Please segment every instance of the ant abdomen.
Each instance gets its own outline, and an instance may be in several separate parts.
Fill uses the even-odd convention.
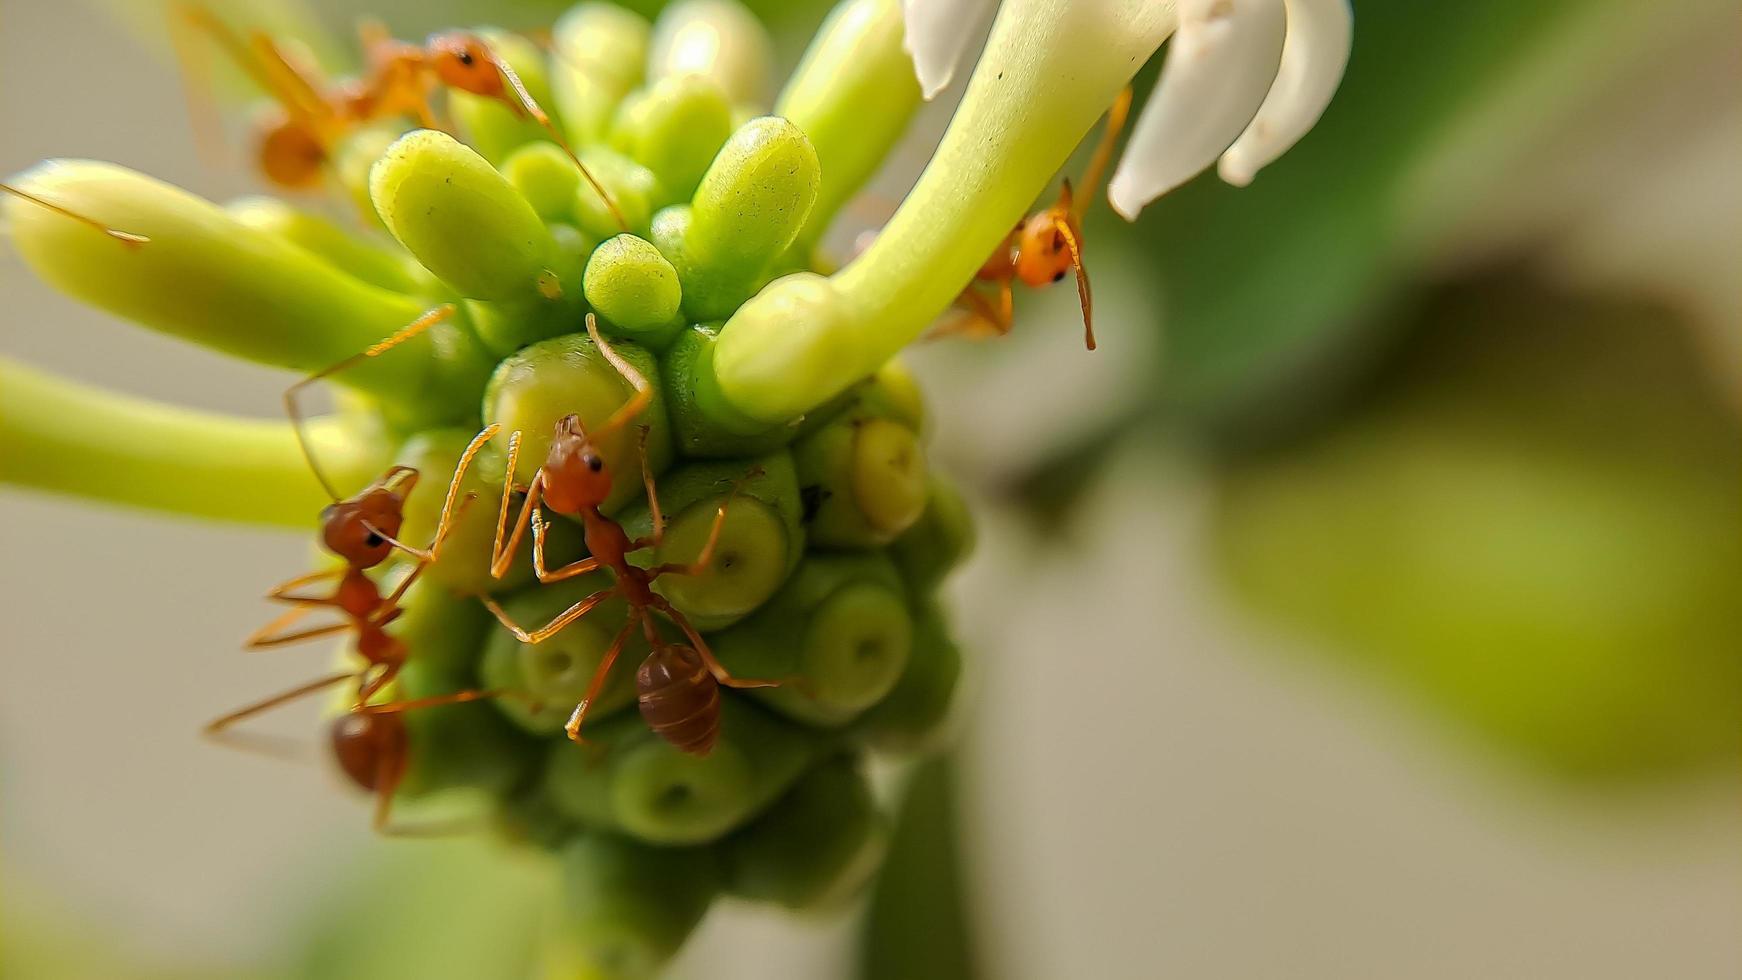
[[[680,751],[697,756],[707,756],[717,741],[720,727],[721,707],[719,685],[696,650],[686,645],[665,645],[656,648],[641,664],[636,677],[639,710],[650,728]]]
[[[394,782],[405,762],[407,743],[405,724],[399,714],[354,711],[335,717],[330,732],[330,742],[334,757],[343,773],[354,783],[366,791],[373,792],[382,784]]]

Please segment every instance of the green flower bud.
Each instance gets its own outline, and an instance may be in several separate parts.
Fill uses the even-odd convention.
[[[414,708],[400,713],[406,729],[407,747],[406,770],[396,794],[399,798],[414,799],[443,791],[464,788],[499,794],[520,782],[537,757],[523,736],[519,736],[489,705],[474,702]],[[403,670],[398,688],[401,697],[422,697],[446,693],[457,688],[426,675],[436,673],[414,660]]]
[[[958,491],[934,476],[930,481],[926,507],[920,519],[891,544],[889,551],[914,593],[929,593],[941,583],[945,576],[971,553],[975,538],[974,524],[966,503]]]
[[[464,301],[473,331],[484,346],[499,357],[505,357],[533,343],[571,332],[577,322],[583,322],[584,308],[580,291],[575,290],[555,302],[539,298],[508,302]],[[552,269],[560,282],[579,283],[582,279],[585,265],[597,241],[570,224],[552,223],[547,227],[557,247]]]
[[[536,141],[520,147],[507,157],[502,166],[502,174],[526,200],[545,222],[565,222],[573,220],[574,201],[577,188],[583,183],[582,175],[562,149],[550,142]]]
[[[480,682],[488,688],[516,692],[526,696],[498,699],[498,705],[517,726],[536,734],[560,734],[575,706],[584,697],[597,668],[624,621],[628,607],[620,600],[612,599],[540,644],[524,644],[503,628],[490,631],[479,670]],[[504,602],[503,609],[515,622],[532,627],[541,626],[590,593],[610,586],[608,573],[597,573],[523,591]],[[634,701],[634,672],[630,667],[648,652],[644,638],[633,634],[599,698],[589,709],[588,720],[603,720]]]
[[[703,848],[653,848],[611,835],[588,834],[567,845],[562,855],[565,898],[564,931],[546,975],[552,979],[594,975],[609,978],[651,978],[675,954],[706,912],[719,890],[719,873],[713,853]]]
[[[681,332],[662,357],[662,377],[675,438],[682,455],[698,457],[759,455],[787,445],[800,431],[792,425],[764,426],[746,418],[735,418],[712,387],[714,376],[710,363],[718,334],[708,326],[698,325]]]
[[[913,627],[905,590],[890,560],[881,554],[831,555],[808,554],[783,588],[762,608],[742,622],[709,638],[716,656],[734,675],[788,680],[779,687],[753,690],[752,695],[789,717],[815,725],[832,726],[843,724],[881,700],[899,681],[911,653]]]
[[[480,299],[525,300],[535,297],[555,298],[564,291],[552,268],[556,260],[556,243],[530,204],[481,155],[443,133],[420,129],[401,137],[373,167],[370,182],[372,200],[391,232],[423,265],[462,295]]]
[[[402,252],[387,249],[357,237],[323,216],[297,208],[279,199],[265,196],[248,196],[232,202],[225,209],[242,224],[279,237],[300,246],[333,267],[365,282],[386,289],[417,295],[438,295],[443,289],[428,272]]]
[[[659,481],[658,492],[667,529],[662,543],[637,563],[654,564],[696,562],[722,505],[727,505],[726,517],[710,565],[699,575],[673,573],[660,577],[654,586],[701,630],[715,630],[736,621],[765,603],[784,581],[803,553],[802,510],[795,471],[789,454],[780,452],[752,460],[693,463],[672,469]],[[652,533],[651,513],[643,506],[624,516],[623,524],[632,537]]]
[[[696,844],[715,840],[743,824],[786,790],[814,757],[822,745],[805,732],[728,693],[723,698],[720,740],[705,758],[683,753],[650,731],[637,715],[582,729],[590,745],[555,745],[546,772],[546,788],[559,809],[587,825],[621,832],[653,844]]]
[[[838,906],[856,894],[877,870],[887,847],[889,833],[888,820],[879,812],[869,784],[852,758],[840,758],[818,765],[764,815],[722,843],[720,856],[728,892],[743,898],[777,904],[796,910]]]
[[[241,222],[217,206],[184,191],[120,167],[85,161],[57,161],[44,164],[12,181],[25,190],[110,225],[150,237],[148,245],[129,248],[79,222],[25,201],[9,198],[3,207],[18,251],[39,277],[78,299],[151,328],[250,360],[310,373],[363,351],[422,315],[425,302],[375,287],[337,270],[297,245]],[[381,356],[334,375],[333,381],[380,396],[397,412],[453,418],[453,398],[481,378],[482,351],[445,323]]]
[[[642,16],[611,3],[585,1],[572,8],[556,22],[552,32],[553,54],[549,67],[554,104],[562,118],[570,141],[578,146],[600,142],[605,136],[619,101],[641,83],[648,50],[651,27]]]
[[[933,601],[921,602],[916,619],[912,654],[898,683],[881,702],[865,713],[853,727],[857,740],[877,750],[895,754],[917,754],[935,752],[945,741],[962,667],[961,652],[950,636],[942,611]]]
[[[584,334],[572,334],[536,343],[503,360],[491,378],[484,395],[484,421],[503,425],[496,444],[505,450],[512,432],[523,433],[515,475],[517,483],[528,486],[545,458],[557,421],[573,412],[590,431],[595,431],[633,396],[633,389]],[[648,426],[648,462],[655,474],[664,470],[672,459],[670,428],[657,382],[659,370],[651,355],[631,342],[616,342],[611,347],[646,377],[655,392],[646,409],[630,427],[603,437],[597,447],[614,475],[613,489],[603,508],[609,512],[642,495],[641,464],[637,450],[639,426]]]
[[[669,200],[670,193],[652,171],[626,156],[604,147],[591,147],[580,152],[582,162],[605,189],[632,230],[649,229],[654,212]],[[583,181],[577,189],[571,205],[575,219],[581,228],[600,239],[608,238],[623,231],[615,217],[591,185]]]
[[[707,78],[696,75],[667,77],[622,104],[613,127],[613,145],[651,170],[676,199],[687,199],[694,193],[717,153],[733,133],[731,105],[720,88]]]
[[[512,109],[500,99],[481,96],[450,87],[447,93],[449,111],[462,128],[469,144],[491,163],[500,165],[517,149],[531,142],[549,139],[549,134],[528,112]],[[496,57],[514,71],[536,103],[549,112],[554,106],[546,73],[543,53],[536,44],[522,36],[495,29],[476,31]],[[520,109],[517,94],[505,84],[506,98]]]
[[[805,132],[814,146],[826,178],[801,240],[812,243],[819,240],[838,211],[878,169],[887,153],[904,131],[922,99],[911,58],[903,46],[903,19],[899,0],[847,0],[829,15],[776,103],[775,114],[787,118]]]
[[[664,9],[655,25],[648,58],[650,80],[699,74],[713,82],[731,102],[766,105],[773,55],[773,44],[761,22],[736,0],[683,0]]]
[[[793,449],[802,492],[806,495],[809,533],[816,544],[831,547],[874,547],[889,543],[919,520],[927,502],[928,484],[924,454],[914,430],[899,421],[851,411],[795,443]]]
[[[584,273],[583,288],[586,301],[602,319],[615,328],[614,333],[660,346],[662,340],[669,341],[683,325],[679,315],[682,296],[676,270],[650,242],[629,234],[621,234],[604,242],[591,255]]]

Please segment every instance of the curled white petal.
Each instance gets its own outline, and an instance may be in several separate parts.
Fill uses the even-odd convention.
[[[997,0],[902,0],[904,24],[904,48],[912,57],[923,98],[929,101],[951,83],[973,40],[981,34],[988,17],[997,5]]]
[[[1133,221],[1143,206],[1207,168],[1237,137],[1254,116],[1276,76],[1285,30],[1283,0],[1180,0],[1180,23],[1155,91],[1139,117],[1124,154],[1107,188],[1113,209]]]
[[[1280,157],[1311,129],[1329,104],[1344,74],[1351,51],[1353,15],[1348,0],[1286,0],[1287,28],[1279,67],[1274,83],[1251,124],[1220,159],[1218,171],[1223,180],[1238,187],[1249,184],[1258,170]]]

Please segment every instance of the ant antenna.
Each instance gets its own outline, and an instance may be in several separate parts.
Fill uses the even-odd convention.
[[[1118,135],[1125,123],[1132,101],[1133,95],[1131,87],[1127,86],[1119,94],[1109,110],[1107,125],[1084,174],[1083,185],[1085,193],[1074,208],[1074,213],[1079,220],[1096,195],[1096,190],[1111,158]]]
[[[101,222],[8,184],[0,183],[0,191],[11,194],[86,225],[120,242],[130,248],[148,243],[152,240],[146,236],[123,231],[109,227]]]
[[[598,437],[614,432],[639,415],[651,400],[652,391],[644,375],[610,346],[599,333],[594,314],[589,312],[586,317],[587,332],[605,358],[634,389],[635,395],[612,415],[593,436]]]
[[[524,110],[547,131],[560,148],[567,154],[591,187],[600,197],[622,230],[628,233],[631,229],[612,197],[579,159],[577,155],[543,110],[532,97],[515,71],[504,58],[492,56],[495,65],[513,89]]]

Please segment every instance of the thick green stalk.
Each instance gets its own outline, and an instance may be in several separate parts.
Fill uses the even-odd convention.
[[[1076,145],[1175,25],[1172,4],[1117,0],[1012,0],[1001,8],[986,49],[948,131],[917,185],[871,247],[832,278],[801,273],[776,281],[744,305],[724,326],[714,358],[723,415],[734,411],[767,424],[789,420],[811,410],[877,368],[942,313],[1057,172]]]
[[[288,424],[196,411],[114,393],[43,375],[21,364],[0,359],[0,482],[177,513],[256,524],[309,527],[329,500],[313,477]],[[367,481],[384,462],[386,449],[343,429],[334,420],[317,420],[309,426],[313,449],[342,491]]]

